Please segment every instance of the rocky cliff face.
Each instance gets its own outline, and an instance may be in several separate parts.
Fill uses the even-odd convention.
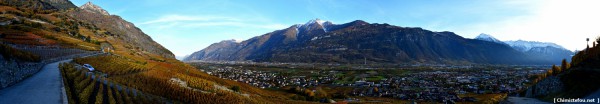
[[[174,58],[174,55],[167,49],[153,40],[153,39],[143,32],[132,23],[129,22],[116,15],[111,15],[103,9],[98,6],[89,2],[82,6],[81,6],[79,10],[70,11],[68,14],[71,16],[83,21],[90,23],[100,28],[104,29],[114,35],[114,39],[119,42],[126,43],[122,45],[130,45],[126,46],[137,52],[146,53],[150,53],[154,54],[159,55],[166,58]]]
[[[444,64],[459,64],[474,63],[497,64],[537,64],[522,53],[517,51],[506,45],[478,40],[466,39],[451,32],[434,32],[419,28],[409,28],[389,25],[387,24],[371,24],[359,20],[344,24],[334,24],[316,19],[304,24],[295,25],[285,29],[279,30],[249,39],[237,44],[231,45],[225,45],[218,43],[212,45],[208,48],[191,55],[185,61],[197,60],[214,61],[245,61],[268,62],[295,62],[318,63],[363,63],[365,59],[370,62],[381,63],[421,63]],[[219,48],[226,51],[205,51],[208,50],[219,50],[214,48],[217,46],[226,46]],[[225,56],[229,57],[209,58],[207,57]]]

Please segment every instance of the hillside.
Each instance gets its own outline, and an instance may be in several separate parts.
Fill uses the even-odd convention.
[[[600,83],[600,47],[596,46],[592,46],[594,47],[578,52],[575,56],[574,55],[571,63],[571,67],[569,69],[565,69],[566,71],[562,74],[558,76],[562,79],[559,79],[566,85],[563,91],[557,94],[553,97],[583,97],[587,95],[597,91],[600,87],[597,83]],[[596,43],[600,42],[600,38],[596,39]]]
[[[474,39],[493,42],[507,45],[518,51],[523,53],[528,56],[532,59],[535,60],[540,63],[545,63],[549,65],[552,64],[559,64],[561,63],[555,60],[558,60],[567,59],[567,61],[570,61],[572,56],[574,53],[557,44],[548,42],[526,41],[522,40],[510,41],[501,41],[497,39],[490,35],[482,33]]]
[[[291,62],[314,63],[344,63],[357,64],[366,62],[369,63],[408,63],[445,64],[547,64],[530,58],[523,53],[515,50],[507,45],[496,43],[472,39],[467,39],[450,32],[435,32],[419,28],[402,27],[385,24],[372,24],[359,20],[343,24],[335,24],[317,19],[312,20],[305,24],[298,24],[285,29],[275,31],[237,43],[225,41],[213,44],[207,48],[194,53],[183,61],[203,60],[204,61],[244,61],[267,62]]]
[[[76,8],[76,6],[69,1],[67,0],[0,0],[0,3],[2,3],[2,5],[7,5],[16,7],[27,8],[29,9],[41,11],[42,10],[65,10],[73,8]]]
[[[66,14],[79,20],[83,22],[89,23],[93,25],[90,31],[96,36],[107,37],[106,40],[110,43],[123,44],[123,46],[115,46],[116,53],[129,54],[136,56],[147,57],[156,57],[146,53],[158,55],[165,58],[174,58],[174,56],[169,50],[165,48],[161,45],[157,43],[133,24],[129,22],[124,20],[120,17],[115,15],[111,15],[106,11],[100,7],[89,2],[81,6],[78,10],[68,11]],[[126,53],[120,50],[128,50],[128,52],[134,52],[132,53]]]
[[[596,43],[600,42],[600,38],[597,38],[595,43],[587,49],[577,52],[578,53],[572,57],[572,62],[564,64],[559,67],[555,68],[549,73],[553,73],[553,75],[544,75],[548,77],[542,77],[541,81],[529,89],[535,89],[546,88],[547,92],[535,91],[531,91],[532,95],[538,95],[536,96],[527,96],[530,97],[537,97],[551,102],[552,98],[583,98],[593,93],[598,91],[600,87],[597,83],[600,83],[600,63],[600,47],[597,46]],[[549,87],[557,84],[561,85],[558,87]],[[547,84],[549,83],[556,83],[554,84]]]
[[[0,43],[5,44],[9,47],[21,46],[26,48],[4,48],[12,51],[2,52],[2,59],[16,58],[27,61],[38,61],[41,56],[42,61],[46,54],[54,55],[61,54],[76,54],[72,53],[59,52],[66,50],[85,50],[95,52],[106,52],[101,55],[82,58],[75,58],[74,62],[61,65],[62,74],[69,91],[69,103],[85,102],[92,103],[114,102],[127,103],[159,103],[163,102],[170,103],[279,103],[288,102],[289,98],[283,97],[279,94],[234,81],[211,76],[175,59],[172,53],[154,41],[131,23],[124,20],[118,16],[110,14],[96,5],[89,3],[79,8],[71,8],[64,10],[56,10],[40,11],[29,8],[30,3],[48,3],[36,0],[24,1],[10,1],[11,5],[5,4],[0,5],[0,12],[6,14],[0,14]],[[90,64],[98,70],[90,74],[84,74],[81,64]],[[31,47],[38,49],[31,53],[21,52]],[[235,86],[239,89],[235,91],[229,89]],[[46,49],[54,51],[37,52]],[[142,94],[146,97],[139,98],[138,94]]]

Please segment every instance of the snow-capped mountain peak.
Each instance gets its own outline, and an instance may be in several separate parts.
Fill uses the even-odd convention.
[[[318,18],[316,18],[316,19],[308,21],[308,22],[300,26],[303,27],[307,27],[317,25],[317,26],[322,28],[326,33],[327,31],[327,25],[332,25],[333,23],[329,21],[325,21]]]
[[[565,49],[566,50],[565,48],[561,46],[554,43],[547,42],[529,41],[521,40],[517,40],[515,41],[505,41],[505,43],[512,47],[513,47],[518,50],[523,51],[528,51],[532,49],[532,48],[539,47],[553,47],[561,49]]]
[[[91,2],[87,2],[87,3],[81,6],[80,5],[80,9],[81,9],[93,12],[99,13],[105,15],[111,15],[108,12],[99,6],[94,4]]]
[[[501,41],[488,34],[482,33],[475,38],[474,39],[480,40],[493,42],[500,43],[505,43]]]
[[[312,24],[316,23],[320,25],[324,25],[322,24],[326,22],[327,21],[321,20],[318,18],[316,18],[316,19],[308,21],[306,24]]]

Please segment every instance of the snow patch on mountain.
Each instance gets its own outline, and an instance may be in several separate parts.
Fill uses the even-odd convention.
[[[546,42],[529,41],[521,40],[518,40],[514,41],[505,41],[503,42],[514,48],[520,51],[528,51],[532,49],[532,48],[539,47],[553,47],[567,50],[565,48],[561,46],[554,43]]]
[[[500,43],[504,44],[505,43],[488,34],[482,33],[475,38],[475,39],[480,40],[492,42]]]
[[[244,41],[245,40],[239,39],[232,39],[228,40],[224,40],[220,42],[225,42],[236,43],[240,43]]]
[[[322,29],[326,32],[328,32],[326,26],[326,24],[331,24],[333,23],[329,21],[325,21],[318,18],[317,18],[313,20],[311,20],[301,26],[302,27],[307,27],[313,25],[317,25],[321,27],[322,27]]]
[[[319,25],[323,25],[324,21],[325,23],[326,21],[321,20],[317,18],[318,19],[316,19],[313,21],[319,24]]]
[[[541,48],[552,47],[566,50],[568,50],[563,47],[554,43],[549,42],[545,42],[529,41],[521,40],[501,41],[490,35],[488,34],[482,33],[475,38],[474,39],[493,42],[504,44],[506,44],[515,49],[522,52],[526,52],[533,49],[534,48]]]
[[[239,39],[232,39],[234,42],[239,43],[243,42],[245,40]]]
[[[299,28],[303,25],[298,24],[294,25],[294,30],[295,28],[296,35],[300,35],[298,34],[300,33]]]
[[[111,15],[108,12],[99,6],[94,4],[91,2],[87,2],[87,3],[81,6],[80,9],[81,9],[93,12],[98,13],[105,15]]]

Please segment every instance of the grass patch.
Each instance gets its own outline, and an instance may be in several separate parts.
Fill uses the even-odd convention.
[[[381,79],[385,79],[385,77],[381,76],[374,76],[370,77],[367,77],[366,80],[372,82],[377,82],[383,80]]]

